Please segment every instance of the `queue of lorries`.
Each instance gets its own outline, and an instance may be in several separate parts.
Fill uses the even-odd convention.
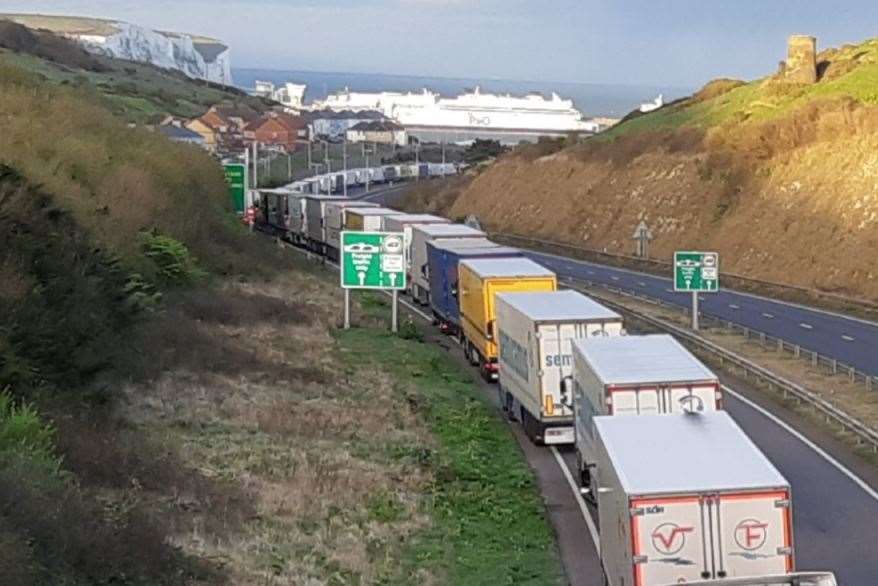
[[[360,200],[270,190],[259,193],[260,218],[267,230],[299,246],[337,260],[341,231],[393,231],[405,235],[409,295],[415,303],[428,307],[441,331],[458,339],[465,357],[489,381],[496,381],[501,406],[509,418],[520,422],[528,437],[536,444],[570,445],[575,450],[581,490],[597,508],[600,531],[600,557],[605,583],[611,586],[659,586],[684,583],[832,586],[836,583],[832,573],[795,573],[791,486],[723,409],[723,391],[717,376],[670,335],[628,335],[622,316],[579,292],[559,289],[557,275],[515,249],[492,242],[483,231],[435,216],[405,213]]]

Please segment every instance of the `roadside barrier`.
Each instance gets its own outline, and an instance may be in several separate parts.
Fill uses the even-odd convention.
[[[827,423],[836,422],[843,431],[852,433],[856,438],[856,443],[870,448],[873,452],[878,453],[878,432],[812,391],[772,372],[735,353],[728,350],[686,329],[662,320],[638,312],[590,291],[582,291],[595,297],[602,303],[615,310],[633,317],[658,329],[671,333],[694,346],[715,356],[723,364],[727,362],[738,368],[745,378],[749,377],[761,382],[771,389],[776,389],[782,392],[785,399],[792,399],[805,404],[823,416]],[[592,287],[599,286],[616,293],[629,297],[634,297],[658,305],[667,305],[652,298],[648,298],[597,283],[576,279],[564,279],[567,284],[582,283]],[[763,333],[759,340],[766,344],[770,343]]]

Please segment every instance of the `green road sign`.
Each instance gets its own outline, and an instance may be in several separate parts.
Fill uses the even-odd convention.
[[[243,214],[245,210],[245,206],[247,185],[247,177],[246,166],[243,164],[224,164],[225,178],[229,186],[229,192],[233,205],[234,211],[239,214]]]
[[[402,290],[406,288],[404,233],[388,233],[347,231],[341,233],[341,286],[347,289],[393,289]]]
[[[717,252],[703,252],[677,251],[674,256],[674,290],[680,292],[716,292],[719,288],[719,257]]]

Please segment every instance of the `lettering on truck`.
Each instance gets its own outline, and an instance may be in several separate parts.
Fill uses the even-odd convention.
[[[545,367],[557,367],[572,366],[572,354],[556,354],[554,355],[547,355],[545,358]]]
[[[525,381],[529,381],[529,368],[528,363],[527,350],[507,335],[501,329],[500,334],[500,357],[502,361],[506,363]]]

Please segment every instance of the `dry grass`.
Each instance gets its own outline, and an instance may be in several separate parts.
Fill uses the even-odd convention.
[[[247,495],[252,505],[249,518],[217,528],[217,519],[233,518],[233,513],[217,515],[203,505],[212,501],[196,489],[171,504],[186,521],[179,523],[171,541],[188,554],[218,561],[234,584],[331,584],[372,583],[395,569],[406,538],[430,523],[422,511],[421,493],[430,480],[428,471],[393,455],[398,446],[430,444],[429,434],[389,377],[378,370],[338,370],[338,351],[328,329],[334,324],[335,287],[302,274],[289,275],[270,283],[228,284],[206,296],[191,294],[175,300],[163,323],[147,334],[147,349],[172,344],[176,351],[158,361],[161,368],[144,369],[145,379],[127,386],[121,417],[139,429],[145,429],[168,445],[178,445],[181,463],[208,479]],[[167,329],[189,332],[178,339],[167,339]]]

